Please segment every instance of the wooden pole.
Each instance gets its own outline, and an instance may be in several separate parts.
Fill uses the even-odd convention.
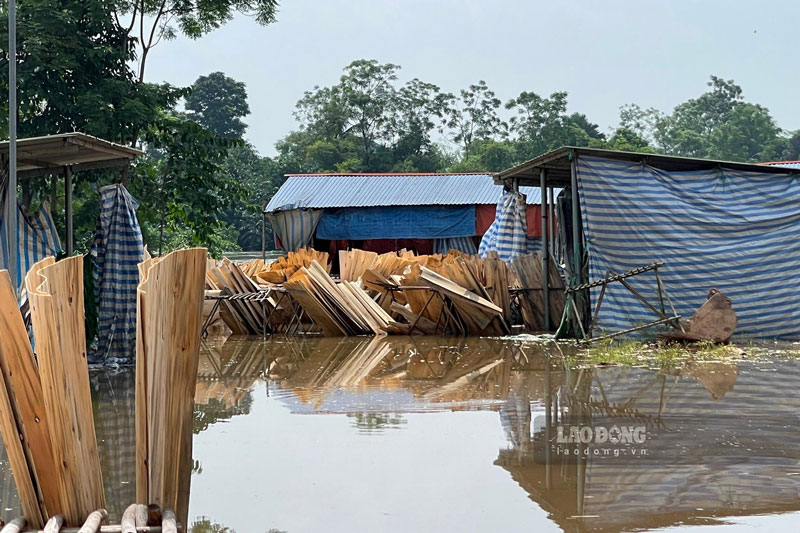
[[[540,172],[541,206],[542,271],[543,309],[543,323],[546,331],[550,331],[551,327],[550,318],[549,270],[549,254],[548,231],[548,202],[546,182],[546,171],[543,167]]]

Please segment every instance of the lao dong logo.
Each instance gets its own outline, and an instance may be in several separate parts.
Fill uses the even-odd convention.
[[[557,443],[562,444],[643,444],[646,440],[646,426],[622,426],[614,425],[610,427],[600,426],[595,427],[587,426],[566,426],[559,425],[557,428]]]

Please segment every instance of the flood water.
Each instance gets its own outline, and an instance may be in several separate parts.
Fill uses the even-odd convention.
[[[287,532],[536,531],[797,531],[800,527],[800,361],[780,356],[738,361],[690,363],[675,371],[619,366],[589,366],[565,362],[552,347],[523,339],[352,338],[342,339],[292,339],[282,338],[212,340],[203,345],[196,395],[190,519],[194,533],[217,531],[245,533]],[[117,513],[134,500],[134,372],[92,372],[96,424],[109,509]],[[19,512],[12,476],[5,461],[0,466],[0,499],[3,519]],[[611,440],[600,439],[603,428],[611,430]]]

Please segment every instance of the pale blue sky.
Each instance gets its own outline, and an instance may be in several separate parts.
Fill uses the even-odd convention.
[[[668,111],[678,103],[702,93],[710,74],[733,79],[743,87],[746,99],[767,106],[783,129],[800,129],[800,109],[797,40],[800,3],[790,0],[766,2],[731,0],[581,0],[577,1],[459,0],[283,0],[277,23],[264,28],[241,16],[223,28],[195,42],[184,38],[158,45],[148,60],[147,80],[189,85],[200,75],[219,70],[247,84],[251,111],[247,137],[263,155],[273,155],[275,142],[296,126],[291,111],[306,89],[336,83],[343,67],[356,58],[372,58],[401,65],[400,81],[418,77],[453,93],[482,78],[504,101],[526,90],[545,95],[561,89],[569,93],[570,111],[584,112],[606,132],[618,123],[618,106],[632,102]]]

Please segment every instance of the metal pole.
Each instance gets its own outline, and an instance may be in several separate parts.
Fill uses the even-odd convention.
[[[16,9],[15,0],[9,0],[8,4],[9,40],[8,44],[9,56],[9,74],[8,91],[9,113],[9,148],[8,171],[8,189],[6,205],[6,218],[8,270],[15,289],[19,290],[17,262],[19,253],[18,247],[17,216],[17,107],[16,54]]]
[[[265,208],[265,204],[262,204],[262,244],[262,260],[266,262],[266,214],[264,210]]]
[[[577,155],[573,151],[570,164],[571,170],[571,194],[572,226],[573,250],[573,278],[572,283],[581,284],[582,280],[581,251],[581,243],[579,225],[580,220],[577,178]],[[578,329],[582,329],[582,324],[579,322],[582,315],[577,308],[577,303],[581,300],[578,296],[578,292],[573,295],[573,310],[580,328],[576,327],[576,338],[578,335]]]
[[[572,156],[571,165],[571,194],[572,224],[573,250],[573,268],[577,283],[581,284],[581,245],[579,225],[579,207],[577,177],[577,154]]]
[[[555,233],[554,235],[555,227],[554,221],[555,215],[555,203],[554,192],[551,187],[548,192],[549,192],[549,208],[548,217],[549,221],[548,228],[549,234],[550,250],[551,256],[555,255]]]
[[[72,182],[72,177],[73,175],[71,166],[64,166],[65,186],[65,226],[66,252],[67,256],[71,256],[74,252],[73,229],[72,191],[73,187]]]
[[[541,228],[542,250],[542,280],[544,327],[546,331],[550,331],[551,327],[550,318],[549,270],[549,254],[548,231],[548,200],[546,184],[546,170],[542,168],[540,172],[541,206]]]

